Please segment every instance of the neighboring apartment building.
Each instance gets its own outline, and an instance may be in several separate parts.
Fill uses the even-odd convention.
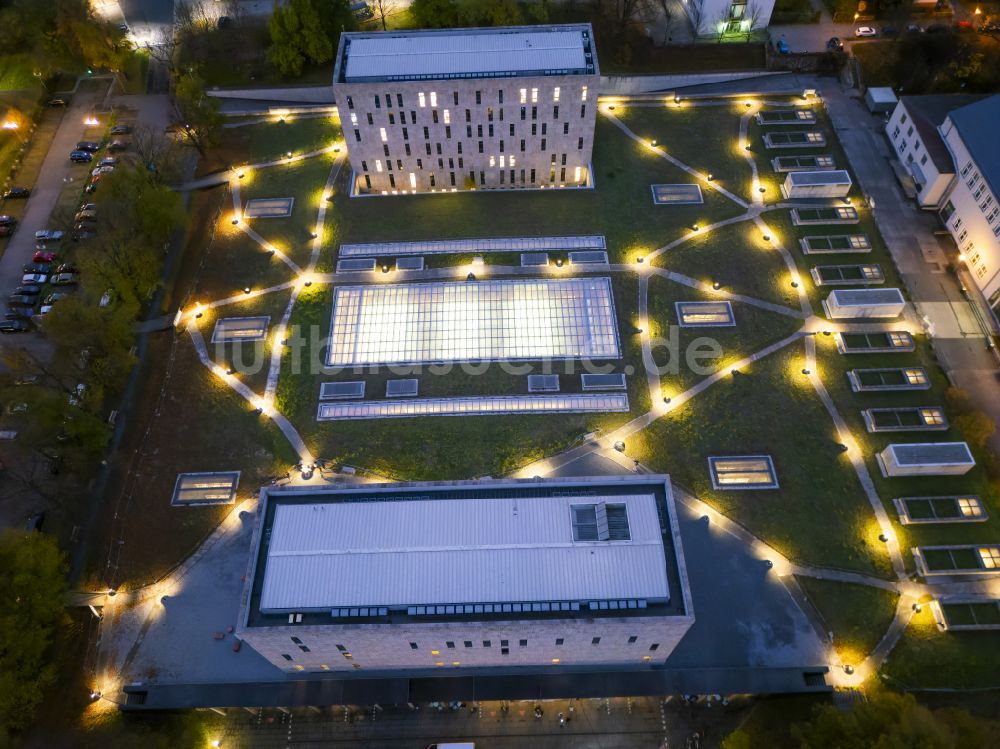
[[[290,673],[420,671],[521,667],[532,670],[588,666],[640,669],[662,665],[695,621],[675,510],[668,476],[644,476],[363,485],[341,488],[301,487],[263,490],[236,635],[280,669]]]
[[[718,37],[750,32],[767,28],[774,8],[774,0],[681,0],[682,5],[692,25],[696,36]]]
[[[342,34],[338,50],[333,87],[353,170],[352,194],[406,194],[467,189],[519,189],[591,186],[590,168],[597,103],[599,68],[590,24],[571,25]]]
[[[914,182],[919,205],[926,210],[936,210],[953,237],[975,282],[995,313],[1000,310],[1000,138],[997,134],[997,124],[1000,120],[1000,95],[988,96],[943,95],[931,96],[901,97],[886,126],[886,133]]]

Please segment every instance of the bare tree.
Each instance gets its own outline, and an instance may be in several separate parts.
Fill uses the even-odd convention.
[[[729,25],[731,18],[731,6],[722,6],[715,15],[714,29],[717,37],[717,41],[721,43],[729,29]]]
[[[745,9],[744,14],[741,20],[746,26],[744,32],[747,41],[749,42],[763,15],[763,9],[757,0],[750,0]]]
[[[662,45],[665,47],[671,37],[671,33],[674,22],[673,12],[674,12],[673,0],[657,0],[657,4],[661,9],[664,21],[663,38]]]
[[[611,17],[617,26],[618,33],[624,33],[630,24],[646,19],[651,8],[652,0],[600,0],[602,6],[606,15]]]
[[[374,7],[376,18],[381,24],[384,31],[387,30],[387,24],[386,17],[397,11],[398,9],[396,0],[369,0]]]

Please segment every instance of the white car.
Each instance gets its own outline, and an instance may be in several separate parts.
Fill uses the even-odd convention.
[[[115,168],[114,165],[106,165],[104,166],[99,166],[91,171],[92,176],[97,176],[108,173],[113,172]]]
[[[36,231],[34,236],[37,241],[58,241],[62,239],[64,235],[64,231],[52,230],[45,229],[47,230],[42,230]]]
[[[875,37],[879,34],[875,28],[867,26],[862,26],[855,29],[854,36],[859,38],[868,37]]]
[[[39,285],[47,283],[48,278],[47,274],[37,273],[23,274],[21,283],[25,285]]]
[[[48,304],[50,305],[42,305],[39,310],[38,315],[47,315],[52,309],[54,305]]]

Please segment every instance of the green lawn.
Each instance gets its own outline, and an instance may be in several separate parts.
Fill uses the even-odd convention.
[[[851,465],[840,450],[830,418],[800,370],[803,362],[803,345],[794,344],[717,383],[685,405],[626,441],[627,453],[658,471],[671,474],[673,480],[768,542],[793,561],[849,569],[888,577],[892,573],[885,548],[869,533],[875,518]],[[781,489],[769,491],[713,491],[706,462],[709,456],[771,454]]]
[[[966,632],[940,632],[936,627],[929,606],[923,606],[920,613],[915,614],[907,630],[881,669],[881,673],[889,679],[888,685],[901,688],[948,688],[967,689],[1000,688],[1000,631]]]
[[[593,165],[596,188],[592,190],[515,191],[486,194],[464,193],[348,199],[345,193],[349,170],[342,174],[331,220],[342,242],[387,241],[494,236],[519,236],[598,233],[606,236],[612,262],[634,258],[683,235],[690,224],[734,216],[740,212],[739,207],[714,193],[707,193],[704,206],[653,206],[649,184],[688,181],[689,175],[654,155],[599,116]]]
[[[860,585],[798,576],[797,580],[824,621],[827,630],[833,632],[835,647],[844,662],[854,664],[864,659],[884,637],[894,616],[899,594],[877,588]]]
[[[283,122],[278,115],[269,117],[266,121],[225,128],[222,148],[234,164],[255,163],[283,158],[289,151],[298,154],[315,151],[330,145],[342,138],[339,122],[334,115],[307,117],[287,114]],[[231,120],[230,125],[240,121]]]
[[[672,393],[681,392],[707,376],[710,372],[697,372],[694,367],[705,367],[714,371],[728,362],[740,359],[792,334],[802,327],[803,321],[743,303],[733,302],[732,307],[736,323],[735,327],[683,328],[678,325],[675,301],[713,301],[719,298],[658,276],[651,276],[649,282],[648,306],[650,336],[663,343],[652,347],[652,353],[657,364],[664,372],[662,381],[665,389]],[[717,342],[721,350],[721,355],[688,361],[687,354],[701,338]],[[706,351],[714,352],[706,342]]]
[[[324,422],[315,422],[320,382],[337,380],[365,380],[367,398],[382,398],[386,378],[418,375],[422,395],[510,394],[526,392],[525,374],[511,374],[496,363],[473,375],[453,366],[448,374],[414,373],[398,368],[371,373],[367,370],[310,375],[310,364],[295,368],[296,355],[289,353],[283,362],[276,405],[293,422],[316,455],[340,463],[362,466],[390,476],[408,479],[453,479],[506,474],[529,462],[566,448],[590,431],[609,431],[650,407],[645,380],[641,375],[629,376],[630,414],[566,414],[531,416],[450,417]],[[306,289],[299,298],[291,322],[307,342],[301,353],[307,363],[318,359],[317,350],[328,336],[332,287]],[[634,316],[638,282],[635,276],[614,274],[613,284],[624,358],[615,364],[616,371],[642,371],[638,336],[627,334]],[[575,389],[576,376],[562,376],[568,392]]]
[[[714,182],[747,201],[750,197],[752,172],[738,144],[742,104],[739,100],[723,106],[697,107],[683,101],[679,107],[670,99],[664,106],[651,107],[616,104],[614,114],[635,133],[646,140],[656,139],[666,152],[702,173],[712,174]],[[695,181],[690,174],[681,181],[688,182]],[[702,184],[703,193],[709,190]]]
[[[697,236],[655,258],[654,265],[710,283],[719,282],[723,290],[782,305],[794,310],[800,310],[797,293],[792,286],[792,278],[780,253],[769,243],[763,241],[761,231],[751,222],[745,221],[708,231],[700,230]]]

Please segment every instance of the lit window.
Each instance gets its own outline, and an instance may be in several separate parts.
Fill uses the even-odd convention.
[[[551,661],[553,664],[557,664],[561,662],[561,659],[557,657],[556,658],[552,658]]]
[[[511,154],[509,161],[509,166],[514,167],[516,162],[515,161],[515,156]]]
[[[651,661],[651,656],[647,655],[644,655],[643,657],[643,661],[647,661],[645,662]]]
[[[527,100],[527,89],[525,88],[521,88],[520,91],[520,103],[524,104]]]
[[[922,408],[920,411],[920,415],[925,425],[931,426],[934,425],[941,425],[945,424],[943,412],[938,408]]]
[[[450,124],[450,111],[446,108],[443,113],[444,119],[444,123],[446,124]]]
[[[380,173],[383,171],[382,163],[381,160],[376,160],[375,163],[376,167],[376,171]]]
[[[559,102],[560,98],[560,87],[556,86],[553,91],[553,101],[555,102]]]
[[[453,661],[452,664],[453,667],[456,667],[460,666],[460,661]]]
[[[531,99],[532,103],[537,103],[538,97],[538,89],[534,87],[531,90]]]
[[[438,650],[431,650],[431,654],[435,656],[436,656],[440,654],[440,651]]]
[[[582,170],[580,166],[576,166],[578,167],[575,167],[574,177],[574,181],[579,182],[581,179],[581,172]]]
[[[1000,547],[992,546],[994,547],[980,547],[978,551],[982,562],[982,566],[986,569],[1000,569]]]
[[[981,504],[977,498],[973,497],[962,497],[957,500],[958,507],[960,514],[964,517],[983,517],[983,509]]]
[[[908,384],[925,384],[927,380],[924,370],[915,368],[908,368],[903,370],[904,377]]]
[[[410,185],[412,189],[415,189],[416,185],[415,173],[410,172],[409,177]]]
[[[385,128],[380,128],[380,133],[381,141],[383,142],[387,142],[387,134]]]
[[[581,102],[583,102],[587,101],[588,87],[584,85],[581,90]]]
[[[490,167],[494,167],[495,165],[495,157],[491,155],[489,159],[489,163]]]
[[[499,166],[502,168],[506,167],[505,166],[505,158],[502,154],[499,158]]]
[[[432,107],[436,107],[437,105],[437,101],[436,92],[430,92],[430,103]]]
[[[357,118],[357,114],[355,112],[351,112],[351,122],[353,126],[357,126],[358,122]]]
[[[419,105],[422,109],[426,104],[425,95],[423,92],[419,92],[418,95],[418,101]]]

